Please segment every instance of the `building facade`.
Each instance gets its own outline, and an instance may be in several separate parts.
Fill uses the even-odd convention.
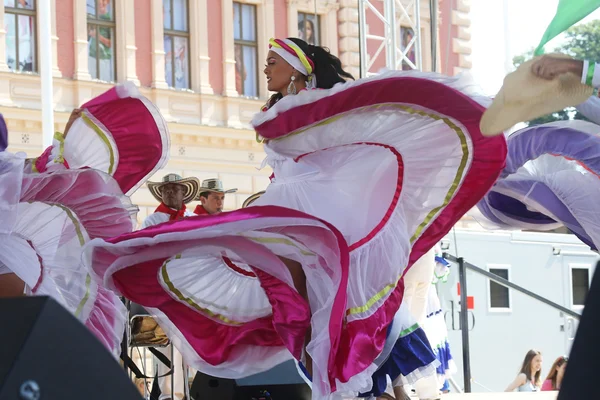
[[[269,95],[262,71],[268,50],[268,38],[299,36],[311,43],[328,47],[334,55],[338,53],[347,71],[359,76],[358,0],[51,0],[53,99],[55,130],[62,131],[72,109],[107,90],[116,82],[131,81],[140,87],[141,92],[156,104],[169,124],[171,139],[170,161],[166,169],[156,174],[154,181],[169,172],[201,178],[220,177],[227,187],[238,187],[238,193],[226,197],[226,209],[239,208],[246,197],[267,187],[270,170],[259,168],[265,155],[249,124],[252,117],[264,103]],[[0,31],[0,111],[6,119],[9,131],[9,151],[25,151],[31,157],[42,152],[41,104],[38,49],[40,17],[36,0],[5,0],[0,12],[6,27]],[[469,67],[468,0],[439,0],[439,71],[451,75]],[[420,1],[423,56],[423,70],[431,70],[429,14],[429,1]],[[157,204],[143,186],[132,198],[140,207],[139,220],[153,211]],[[367,19],[370,32],[383,32],[383,27]],[[378,7],[382,1],[370,0]]]

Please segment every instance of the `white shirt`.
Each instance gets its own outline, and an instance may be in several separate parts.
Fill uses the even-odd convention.
[[[147,217],[143,222],[140,227],[140,229],[144,229],[148,227],[160,224],[169,221],[170,215],[166,213],[159,212],[155,212]],[[184,213],[184,217],[196,216],[193,212],[186,209]]]

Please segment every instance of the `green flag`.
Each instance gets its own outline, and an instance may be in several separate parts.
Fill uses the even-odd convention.
[[[600,7],[600,0],[559,0],[557,11],[552,21],[546,30],[539,45],[535,50],[535,56],[540,55],[544,53],[543,46],[552,39],[572,26],[587,16],[595,10]]]

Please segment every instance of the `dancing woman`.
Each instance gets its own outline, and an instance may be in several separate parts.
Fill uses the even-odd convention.
[[[368,79],[346,82],[351,76],[342,69],[340,60],[323,47],[309,45],[298,39],[272,39],[264,70],[270,90],[276,92],[252,121],[259,139],[264,142],[268,163],[275,172],[265,193],[248,208],[205,218],[193,217],[91,244],[86,259],[108,287],[152,311],[191,366],[211,375],[237,378],[264,371],[292,357],[303,362],[312,380],[313,398],[323,398],[334,392],[363,392],[371,389],[372,377],[405,329],[389,328],[400,307],[403,291],[402,274],[449,231],[455,222],[489,190],[503,167],[507,149],[503,137],[483,138],[478,127],[484,108],[470,91],[470,83],[463,78],[418,72],[390,72]],[[216,283],[207,278],[208,265],[222,278]],[[245,279],[243,299],[235,295],[240,280]]]

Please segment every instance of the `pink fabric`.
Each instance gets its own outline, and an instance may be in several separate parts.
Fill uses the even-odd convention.
[[[52,150],[52,146],[51,146],[47,148],[46,148],[44,152],[40,156],[35,159],[34,164],[37,171],[41,173],[45,172],[47,169],[47,164]]]
[[[166,259],[160,259],[138,264],[121,270],[113,275],[116,286],[123,296],[141,305],[160,309],[177,327],[192,346],[202,358],[210,364],[217,365],[227,360],[231,352],[239,346],[249,345],[272,346],[283,346],[284,342],[274,329],[274,316],[265,317],[251,321],[242,325],[225,325],[206,316],[179,301],[175,301],[162,287],[157,279],[160,268]],[[290,306],[297,310],[292,288],[282,288],[283,297],[278,305],[283,305],[287,301]],[[301,323],[300,330],[296,335],[301,335],[306,326],[307,321],[293,311],[287,323],[293,327],[295,321]],[[288,343],[292,348],[294,343]],[[287,286],[282,283],[278,281],[283,286]],[[261,279],[261,284],[265,284]]]
[[[104,238],[130,232],[134,227],[130,212],[121,200],[122,194],[116,182],[106,175],[97,171],[89,169],[76,171],[67,170],[46,174],[29,174],[24,176],[22,187],[21,202],[42,202],[61,205],[73,212],[91,239],[97,237]],[[111,292],[98,286],[98,294],[86,325],[110,351],[114,351],[119,345],[122,333],[116,325],[115,320],[119,299]],[[35,293],[43,281],[45,274],[40,273],[40,277],[32,292]],[[64,240],[68,240],[75,232],[64,232]],[[109,325],[103,325],[101,321],[109,321]],[[43,268],[42,260],[39,261]]]
[[[81,106],[103,125],[115,141],[119,155],[119,164],[113,176],[119,183],[124,193],[134,187],[150,173],[160,161],[163,154],[163,145],[159,128],[153,114],[146,104],[140,98],[128,97],[120,97],[119,91],[124,89],[115,87]],[[158,119],[163,119],[158,113]]]
[[[552,381],[548,379],[543,382],[541,389],[541,391],[555,391],[558,389],[554,389],[552,385]]]
[[[60,204],[73,211],[91,238],[99,237],[104,238],[116,236],[125,232],[131,232],[134,227],[130,211],[125,208],[120,196],[123,196],[115,181],[95,170],[90,169],[74,172],[69,170],[56,172],[49,174],[29,174],[23,178],[21,202],[38,201]]]
[[[92,310],[88,319],[85,324],[86,326],[106,348],[112,351],[116,351],[120,346],[122,338],[114,333],[119,330],[117,327],[117,320],[125,318],[125,315],[120,315],[121,310],[126,311],[115,294],[102,286],[98,286],[97,296]]]
[[[112,274],[116,288],[127,298],[144,306],[160,309],[178,328],[193,347],[204,360],[214,365],[224,362],[236,347],[244,345],[277,346],[285,345],[296,358],[300,358],[306,331],[310,323],[310,313],[307,302],[291,287],[258,268],[254,270],[273,307],[273,315],[240,325],[225,325],[175,300],[163,290],[157,278],[158,270],[167,258],[162,258],[129,266]],[[349,255],[346,243],[341,234],[331,225],[301,212],[274,206],[262,206],[221,213],[207,218],[203,216],[191,217],[178,221],[168,222],[106,240],[110,243],[119,243],[142,237],[155,237],[165,233],[190,231],[257,218],[296,218],[317,221],[335,234],[341,255],[341,265],[329,267],[341,269],[341,281],[336,294],[332,314],[329,324],[331,347],[329,367],[333,369],[342,323],[346,308],[346,290],[348,275]],[[235,248],[236,254],[259,254],[267,262],[272,253],[264,253],[264,248],[242,237],[223,236],[215,239],[200,239],[191,241],[157,244],[151,246],[167,246],[171,255],[177,254],[188,248],[207,243]],[[96,273],[104,277],[108,268],[120,255],[97,247],[93,254],[93,266]],[[318,239],[318,232],[313,233],[311,226],[294,226],[293,230]],[[142,245],[127,247],[127,253],[141,250],[151,245]],[[272,262],[281,262],[276,257]],[[335,377],[331,376],[332,384]]]

